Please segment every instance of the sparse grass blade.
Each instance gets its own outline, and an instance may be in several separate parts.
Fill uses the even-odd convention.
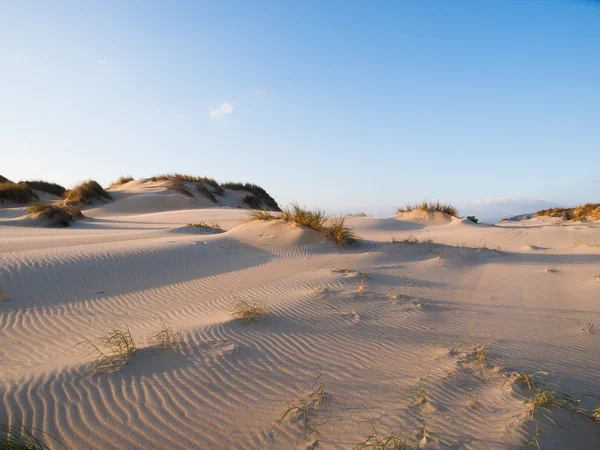
[[[252,302],[244,300],[238,300],[233,306],[230,312],[233,317],[239,320],[246,322],[251,322],[257,320],[266,316],[270,312],[270,308],[267,302]]]

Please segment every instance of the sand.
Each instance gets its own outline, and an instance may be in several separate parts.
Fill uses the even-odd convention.
[[[600,334],[583,330],[588,321],[600,325],[600,223],[594,222],[574,224],[547,217],[492,225],[416,211],[391,217],[353,217],[346,220],[364,240],[360,246],[343,249],[325,241],[317,232],[278,222],[247,222],[247,209],[190,205],[187,197],[132,184],[112,202],[84,207],[85,218],[62,230],[28,225],[22,208],[5,206],[0,212],[0,287],[9,298],[0,302],[0,423],[23,423],[52,435],[66,447],[75,449],[222,448],[288,449],[293,448],[352,449],[373,433],[403,435],[412,448],[514,449],[536,436],[542,449],[600,449],[600,425],[585,416],[554,408],[531,415],[524,409],[531,392],[513,380],[512,372],[545,372],[544,383],[558,383],[554,390],[580,398],[588,411],[600,403],[600,386]],[[82,339],[94,339],[113,326],[128,326],[138,347],[135,356],[120,371],[95,373],[94,354],[87,354]],[[289,403],[307,396],[320,373],[325,386],[321,404],[308,409],[306,421],[291,414],[277,424]],[[228,312],[239,299],[269,302],[271,313],[254,323],[241,323]],[[182,329],[179,351],[157,349],[152,339],[164,320]],[[223,233],[184,226],[202,221],[220,223]],[[473,348],[484,345],[490,352],[482,365],[472,359]],[[419,243],[402,243],[408,237],[419,239]],[[416,430],[425,423],[426,436]]]

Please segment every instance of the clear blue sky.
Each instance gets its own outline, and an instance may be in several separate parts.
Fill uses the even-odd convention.
[[[568,204],[600,200],[600,3],[591,1],[527,0],[311,1],[172,1],[12,1],[0,2],[0,174],[12,179],[42,178],[68,185],[89,177],[105,184],[127,173],[137,178],[172,171],[259,183],[283,204],[293,201],[334,211],[363,211],[389,215],[395,206],[425,198],[452,201],[465,213],[473,212],[495,217],[506,204],[521,213],[541,202]]]

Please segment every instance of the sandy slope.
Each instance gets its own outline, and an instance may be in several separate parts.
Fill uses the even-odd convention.
[[[17,212],[5,210],[0,214],[0,287],[10,298],[0,304],[0,423],[19,421],[50,433],[69,448],[90,449],[121,448],[312,448],[317,440],[320,448],[353,448],[376,429],[383,433],[389,428],[426,448],[448,448],[436,438],[437,434],[455,448],[516,448],[535,435],[535,421],[528,420],[523,400],[529,393],[509,381],[502,368],[527,372],[545,371],[547,382],[559,380],[559,391],[581,396],[587,409],[600,401],[582,394],[600,395],[600,334],[586,333],[576,321],[600,323],[600,285],[593,277],[600,274],[600,247],[573,243],[600,244],[600,224],[567,225],[547,218],[494,226],[414,212],[388,218],[348,218],[348,222],[365,241],[356,249],[338,249],[313,232],[279,223],[244,223],[248,211],[232,208],[185,209],[179,204],[162,213],[155,200],[131,204],[126,195],[111,204],[86,209],[87,218],[64,230],[16,226]],[[129,326],[139,348],[131,363],[117,373],[92,374],[93,360],[78,343],[85,337],[93,338],[112,323]],[[550,410],[555,424],[539,415],[541,448],[600,448],[600,426],[587,418]],[[306,395],[320,372],[325,383],[325,402],[308,416],[312,433],[304,431],[301,421],[288,418],[276,425],[288,402]],[[273,312],[268,318],[251,324],[240,324],[227,313],[235,299],[240,299],[268,300]],[[153,350],[150,336],[158,330],[162,319],[183,327],[181,352]],[[217,234],[181,228],[186,222],[217,221],[229,231]],[[490,343],[489,363],[480,367],[469,358],[474,345]],[[414,432],[424,421],[431,434],[426,442]],[[414,235],[421,244],[390,243],[392,236],[400,240]],[[360,294],[360,271],[370,274]],[[414,400],[421,389],[427,390],[424,404]],[[448,350],[458,341],[465,342],[455,353]]]

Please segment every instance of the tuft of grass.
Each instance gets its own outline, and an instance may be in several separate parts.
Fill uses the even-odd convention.
[[[356,450],[366,449],[381,450],[408,450],[408,445],[405,439],[401,436],[396,435],[392,430],[388,430],[385,434],[380,434],[372,423],[373,429],[373,433],[370,435],[363,441],[353,448]]]
[[[212,222],[208,223],[203,221],[196,223],[189,223],[185,226],[190,227],[194,227],[208,229],[218,231],[223,231],[223,230],[217,222]]]
[[[593,411],[591,418],[594,422],[600,423],[600,405],[597,405]]]
[[[448,352],[452,355],[453,355],[457,354],[462,347],[467,344],[464,341],[458,338],[455,338],[452,343],[452,345]]]
[[[277,425],[281,425],[288,416],[301,420],[305,431],[310,430],[314,430],[310,423],[311,418],[317,411],[324,401],[326,396],[325,385],[323,378],[322,373],[319,373],[310,389],[310,392],[305,396],[299,399],[286,402],[287,408],[277,421]]]
[[[134,178],[130,176],[121,176],[114,182],[110,185],[110,187],[123,185],[129,182],[134,181]]]
[[[565,220],[580,221],[584,221],[588,219],[600,219],[600,203],[596,204],[589,203],[578,207],[568,208],[552,208],[538,211],[534,215],[538,217],[542,216],[557,217]]]
[[[406,238],[402,240],[398,241],[401,243],[410,244],[418,244],[419,242],[418,238],[412,234]]]
[[[490,351],[488,342],[485,344],[476,346],[473,350],[471,357],[477,364],[481,365],[485,365],[488,360]]]
[[[541,449],[538,439],[539,435],[540,435],[539,430],[539,423],[536,423],[536,432],[535,436],[522,443],[522,448],[526,450],[533,448],[537,448],[538,450],[542,450]]]
[[[457,208],[448,203],[438,201],[432,202],[425,200],[418,204],[407,204],[403,207],[397,209],[397,213],[401,213],[408,212],[415,210],[419,210],[427,212],[441,212],[457,218],[459,214]]]
[[[95,353],[96,357],[95,372],[116,371],[127,365],[130,360],[134,357],[137,348],[128,326],[120,328],[115,324],[113,328],[103,332],[101,336],[97,339],[97,343],[87,338],[77,345],[86,345],[90,353]]]
[[[11,450],[50,450],[51,446],[42,439],[38,438],[34,432],[45,437],[47,441],[53,441],[54,443],[62,448],[66,449],[66,447],[54,437],[40,430],[31,427],[27,427],[20,422],[18,426],[13,426],[6,424],[0,424],[0,449]]]
[[[187,197],[193,198],[194,196],[187,188],[185,184],[185,180],[181,178],[177,177],[174,178],[169,180],[167,184],[167,188],[171,189]]]
[[[362,212],[358,212],[360,213],[350,213],[346,215],[349,217],[369,217],[366,213]]]
[[[45,181],[41,180],[29,180],[22,182],[27,184],[32,189],[48,193],[54,195],[58,197],[63,197],[66,189],[62,186],[58,184]]]
[[[51,204],[33,203],[28,209],[28,214],[35,215],[38,217],[50,220],[56,225],[66,227],[73,221],[84,216],[79,208],[75,205],[57,204]]]
[[[0,291],[0,301],[7,301],[9,298],[8,294],[6,294],[1,288]]]
[[[260,220],[274,220],[278,218],[272,214],[268,211],[264,210],[254,210],[250,212],[250,217],[249,221]]]
[[[283,209],[280,215],[281,219],[286,222],[292,222],[312,229],[316,231],[321,231],[323,228],[327,219],[325,213],[321,210],[317,209],[313,211],[301,208],[298,204],[294,203]]]
[[[238,300],[233,306],[230,312],[233,317],[239,320],[246,322],[250,322],[262,318],[267,315],[271,311],[267,302],[251,302],[243,300]]]
[[[540,381],[537,380],[542,375],[548,375],[548,372],[539,371],[534,373],[528,374],[521,372],[516,372],[515,375],[514,381],[521,384],[521,386],[527,386],[532,391],[535,387],[539,386]]]
[[[525,412],[529,412],[532,418],[538,410],[541,410],[550,415],[549,408],[552,407],[566,408],[564,401],[560,401],[560,394],[555,389],[555,385],[550,384],[545,386],[537,384],[533,386],[532,392],[532,396],[525,401]]]
[[[175,329],[174,330],[171,324],[164,320],[161,320],[161,329],[151,337],[155,342],[159,348],[166,349],[178,350],[180,348],[180,344],[182,329],[180,326]]]
[[[0,183],[0,204],[2,204],[6,201],[10,201],[23,204],[31,201],[37,197],[30,186],[28,184],[24,183],[2,182],[4,183]]]
[[[94,200],[112,200],[111,196],[94,180],[90,180],[77,184],[73,189],[65,191],[64,198],[67,204],[82,204],[84,205],[88,204]]]
[[[322,232],[326,238],[336,243],[336,245],[345,247],[345,246],[354,244],[358,242],[358,238],[351,228],[345,227],[345,220],[343,216],[339,216],[337,217],[329,218],[326,226],[322,228]]]
[[[577,322],[581,327],[582,325],[582,330],[594,334],[597,332],[594,328],[594,325],[591,319],[587,324],[585,324],[581,323],[578,319]]]

